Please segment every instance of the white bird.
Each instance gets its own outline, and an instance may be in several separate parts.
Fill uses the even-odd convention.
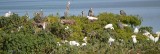
[[[150,40],[155,41],[155,39],[152,35],[151,33],[149,36]]]
[[[131,38],[132,36],[133,43],[137,43],[136,35],[132,35]]]
[[[90,20],[98,20],[98,18],[90,16],[88,16],[86,17]]]
[[[156,43],[159,39],[159,36],[155,37],[154,43],[155,41]]]
[[[144,34],[143,32],[143,35],[148,36],[150,33],[147,31],[146,30]]]
[[[86,43],[82,43],[81,47],[82,46],[86,46],[88,44]]]
[[[137,26],[134,30],[134,33],[137,34],[139,30],[138,30]]]
[[[68,42],[67,40],[66,40],[60,41],[64,44]]]
[[[46,22],[42,22],[44,23],[42,25],[44,30],[46,27]]]
[[[114,40],[111,36],[108,41],[108,42],[111,46],[111,43],[115,41],[115,38]]]
[[[69,28],[70,27],[66,26],[65,30],[68,30]]]
[[[158,41],[160,36],[160,32],[156,32],[157,36],[156,38],[155,36],[155,42],[157,42]]]
[[[5,17],[10,17],[11,13],[11,11],[7,12],[9,13],[5,13]]]
[[[83,40],[85,42],[87,42],[87,37],[84,37]]]
[[[68,5],[70,5],[70,1],[68,1]]]
[[[83,40],[85,43],[82,43],[82,46],[86,46],[87,44],[87,37],[84,37]]]
[[[113,29],[114,31],[114,28],[112,24],[108,24],[103,28],[107,29],[110,28],[108,29]]]
[[[74,41],[70,41],[69,44],[72,46],[79,46],[80,44],[78,42]]]
[[[126,24],[121,24],[125,27],[128,27],[130,25]]]
[[[160,32],[156,32],[157,36],[160,36]]]
[[[58,41],[57,44],[58,46],[62,46],[61,45]]]
[[[19,26],[18,29],[19,32],[20,30],[22,27],[23,26]]]

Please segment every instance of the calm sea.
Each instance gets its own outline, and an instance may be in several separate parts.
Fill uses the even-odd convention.
[[[125,12],[129,15],[138,15],[142,17],[143,19],[142,26],[152,26],[154,31],[154,32],[159,31],[160,31],[160,0],[69,0],[71,1],[70,14],[71,15],[80,15],[82,10],[83,10],[86,14],[90,8],[93,8],[95,15],[102,12],[111,12],[117,14],[119,14],[120,9],[121,10],[125,10]],[[55,16],[57,12],[58,13],[62,16],[64,13],[67,0],[0,0],[0,16],[4,15],[4,14],[10,10],[11,11],[19,14],[20,15],[24,15],[26,11],[28,12],[30,16],[33,16],[33,13],[40,10],[42,8],[44,12],[45,15],[54,14]]]

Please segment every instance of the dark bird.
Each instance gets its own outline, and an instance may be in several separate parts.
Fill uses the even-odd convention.
[[[88,16],[93,16],[94,14],[92,8],[90,8],[90,10],[88,12]]]
[[[126,16],[126,14],[124,10],[120,10],[120,15]]]

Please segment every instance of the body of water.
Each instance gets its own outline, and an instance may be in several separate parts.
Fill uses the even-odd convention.
[[[152,26],[154,32],[159,31],[160,31],[160,0],[117,0],[119,1],[115,0],[71,0],[70,13],[70,15],[80,15],[82,10],[83,11],[84,11],[86,15],[88,11],[91,8],[93,8],[95,16],[96,14],[103,12],[109,12],[117,14],[119,14],[120,9],[121,10],[125,10],[125,12],[129,15],[138,15],[142,17],[143,19],[142,26]],[[33,13],[40,10],[42,8],[44,12],[44,15],[54,14],[55,16],[57,12],[58,13],[62,16],[63,16],[66,6],[67,0],[0,0],[0,16],[4,15],[6,12],[11,11],[19,14],[20,15],[24,15],[26,11],[28,12],[30,16],[33,16]]]

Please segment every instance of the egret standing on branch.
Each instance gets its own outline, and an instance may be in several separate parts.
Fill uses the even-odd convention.
[[[91,7],[90,10],[88,12],[88,16],[93,16],[94,14],[93,9]]]
[[[66,6],[66,10],[64,14],[65,17],[67,17],[70,9],[70,1],[68,1]]]

